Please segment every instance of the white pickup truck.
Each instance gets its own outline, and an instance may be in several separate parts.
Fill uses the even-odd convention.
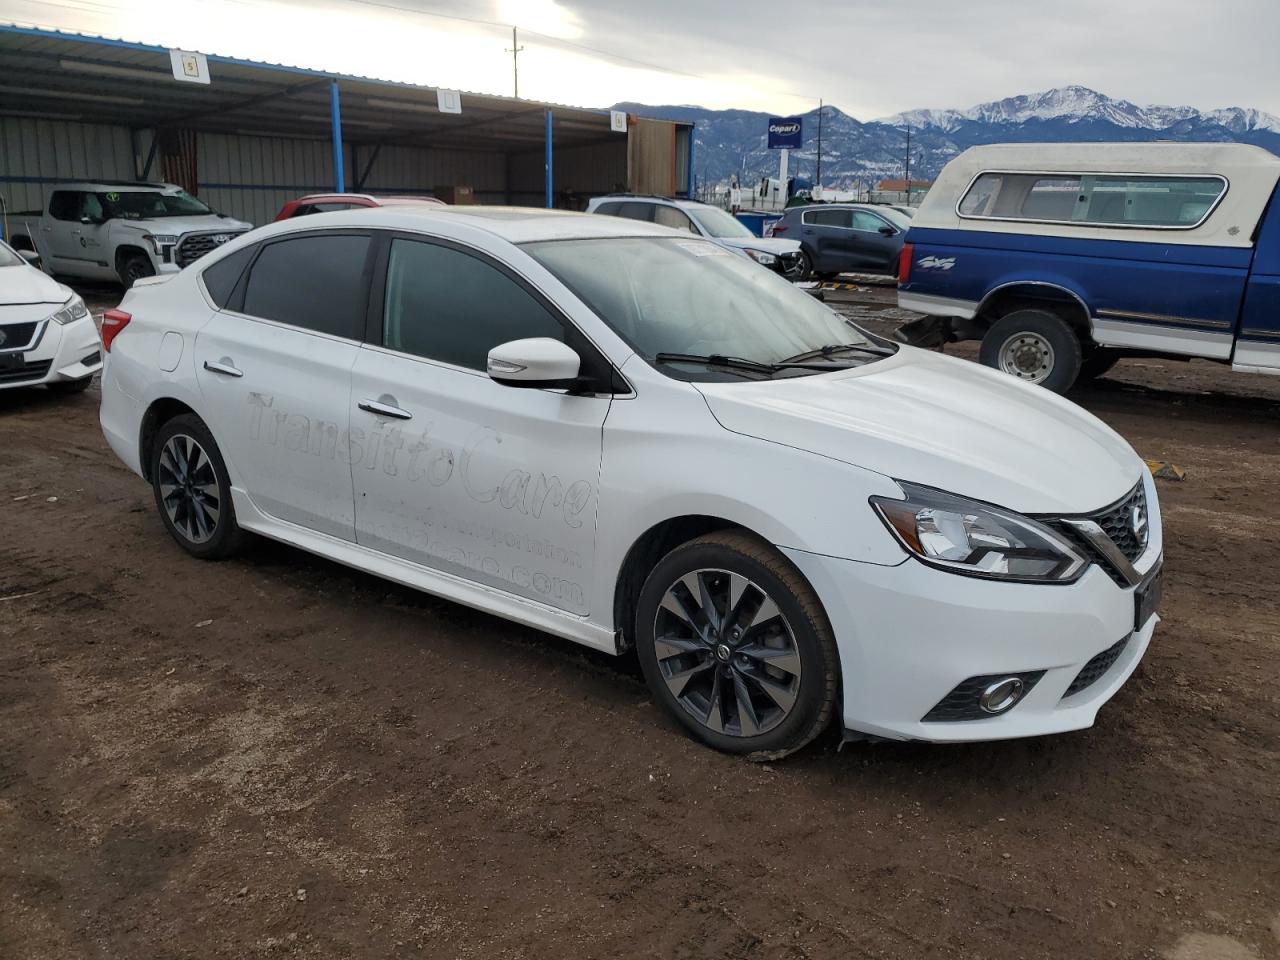
[[[127,288],[143,277],[176,272],[253,226],[218,213],[173,183],[105,182],[65,182],[54,186],[44,210],[11,215],[10,221],[14,226],[10,242],[16,250],[32,250],[39,254],[46,270],[52,274],[92,280],[119,280]]]

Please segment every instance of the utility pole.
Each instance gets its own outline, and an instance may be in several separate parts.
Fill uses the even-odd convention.
[[[824,100],[820,99],[818,115],[817,156],[816,166],[815,185],[820,195],[821,191],[822,142],[823,101]]]
[[[910,195],[910,127],[908,123],[906,127],[906,148],[904,180],[907,197],[907,202],[909,205]]]
[[[512,54],[513,62],[514,97],[519,99],[518,76],[518,54],[524,50],[524,47],[518,44],[518,27],[512,26],[513,44],[512,48],[503,50]]]

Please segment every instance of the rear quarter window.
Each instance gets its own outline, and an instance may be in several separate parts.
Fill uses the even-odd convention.
[[[210,297],[221,310],[227,308],[245,268],[252,259],[257,250],[257,245],[252,245],[219,260],[204,269],[201,278]]]
[[[962,218],[1154,229],[1193,229],[1205,221],[1229,188],[1226,179],[1217,175],[1182,176],[1133,174],[985,172],[975,178],[958,204],[957,211]]]

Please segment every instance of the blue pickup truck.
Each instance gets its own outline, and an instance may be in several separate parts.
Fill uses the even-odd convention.
[[[899,306],[926,315],[899,328],[899,339],[922,346],[977,339],[982,363],[1062,393],[1080,378],[1100,376],[1120,358],[1137,356],[1198,357],[1230,364],[1235,371],[1280,373],[1280,200],[1272,202],[1280,175],[1280,157],[1248,144],[1018,144],[977,147],[964,152],[945,166],[913,221],[899,262]]]

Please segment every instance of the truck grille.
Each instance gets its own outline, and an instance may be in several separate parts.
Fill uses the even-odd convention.
[[[221,233],[210,233],[190,234],[184,237],[177,246],[175,253],[175,261],[179,267],[184,268],[223,244],[235,238],[239,233],[225,232]]]
[[[29,362],[13,367],[6,367],[0,366],[0,384],[13,384],[42,379],[49,371],[52,360],[43,360],[41,361]]]

